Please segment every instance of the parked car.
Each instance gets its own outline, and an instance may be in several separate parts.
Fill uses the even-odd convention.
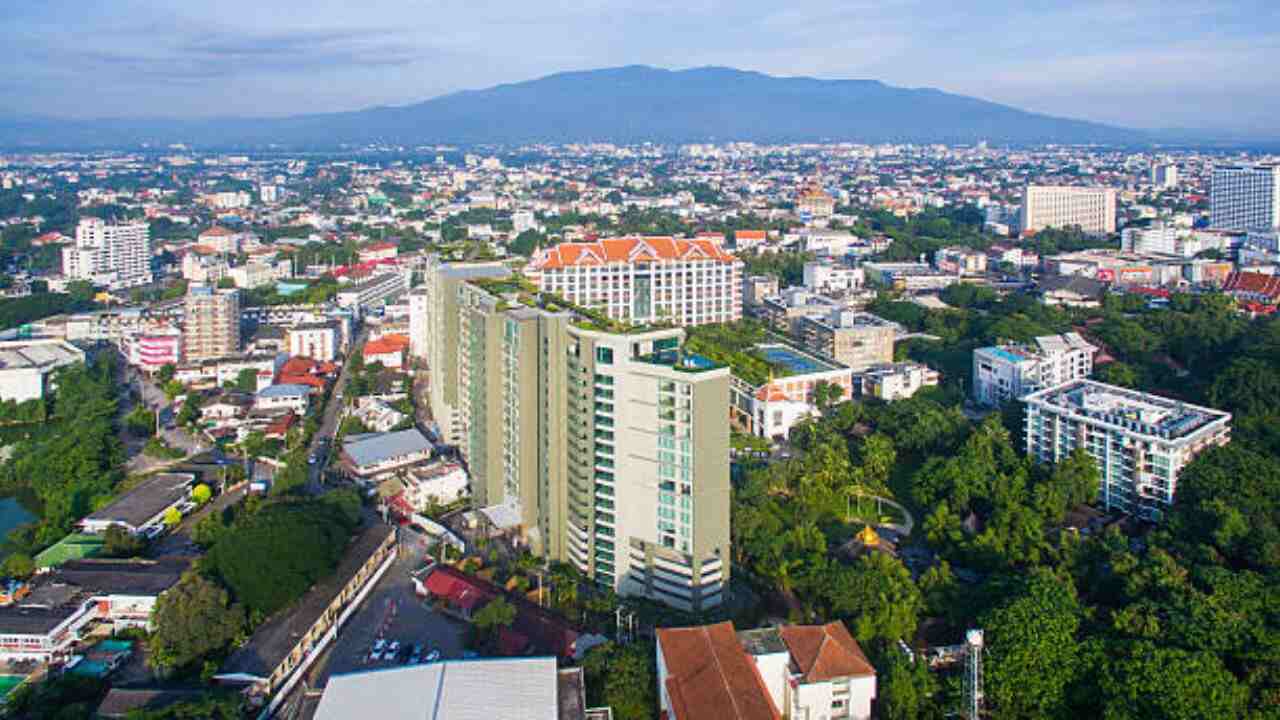
[[[401,644],[397,641],[392,641],[387,649],[386,656],[390,659],[396,657],[400,650]]]
[[[424,662],[429,663],[435,662],[441,659],[441,652],[437,649],[432,649],[425,657]]]

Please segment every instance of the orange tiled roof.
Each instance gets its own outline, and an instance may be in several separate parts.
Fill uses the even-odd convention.
[[[738,230],[734,232],[736,238],[740,239],[759,240],[765,240],[767,233],[763,230]]]
[[[866,658],[858,644],[841,621],[819,626],[787,626],[780,628],[779,633],[804,678],[804,682],[820,682],[842,677],[875,675],[875,670]]]
[[[200,237],[214,237],[235,235],[235,232],[222,226],[215,226],[201,233],[200,232]]]
[[[1230,292],[1235,291],[1265,296],[1273,300],[1280,299],[1280,277],[1260,273],[1244,271],[1230,273],[1224,285],[1224,290]]]
[[[748,657],[737,638],[731,621],[711,625],[682,628],[661,628],[657,630],[657,640],[668,674],[665,685],[676,720],[699,720],[703,718],[716,718],[726,720],[777,720],[781,717],[770,696],[755,664]]]
[[[701,259],[723,262],[731,262],[735,259],[715,241],[708,238],[685,239],[668,236],[653,236],[649,237],[626,237],[602,239],[591,242],[564,242],[543,251],[531,262],[534,270],[552,270],[576,266],[588,266],[618,263],[635,263]]]
[[[364,347],[363,354],[367,357],[393,353],[402,352],[409,347],[409,339],[403,335],[393,334],[388,334],[376,340],[369,341]]]

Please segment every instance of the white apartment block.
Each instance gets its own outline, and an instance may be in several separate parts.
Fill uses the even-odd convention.
[[[189,363],[209,359],[221,358],[236,354],[240,346],[240,302],[239,291],[234,289],[217,289],[207,286],[191,286],[185,300],[184,325],[184,344],[185,361]]]
[[[712,240],[663,237],[626,237],[579,243],[563,243],[538,253],[526,269],[526,274],[541,291],[556,294],[575,304],[601,311],[616,320],[635,323],[671,322],[683,326],[735,321],[742,318],[742,263]]]
[[[874,397],[889,402],[912,397],[917,391],[924,387],[937,386],[940,380],[940,373],[923,364],[912,362],[899,362],[871,366],[854,379],[860,386],[860,393],[864,396]]]
[[[1079,226],[1083,232],[1097,235],[1114,233],[1116,229],[1116,191],[1110,188],[1094,187],[1031,185],[1024,187],[1022,207],[1022,231],[1037,231],[1047,228],[1063,228]]]
[[[287,330],[290,355],[294,357],[307,357],[320,362],[332,362],[336,358],[339,347],[340,334],[336,323],[304,323],[292,327]]]
[[[63,274],[69,279],[86,281],[116,289],[148,284],[152,281],[149,226],[146,222],[130,223],[108,223],[98,218],[83,218],[77,226],[75,244],[64,248],[62,252]]]
[[[1025,437],[1027,453],[1042,462],[1059,462],[1077,448],[1083,449],[1097,462],[1101,477],[1101,500],[1105,507],[1157,522],[1174,502],[1179,472],[1201,451],[1230,441],[1230,413],[1088,380],[1077,380],[1067,384],[1042,390],[1026,397]]]
[[[1178,170],[1177,166],[1171,163],[1154,163],[1151,168],[1150,177],[1151,184],[1158,189],[1167,189],[1176,187],[1178,184]]]
[[[803,282],[806,289],[815,292],[838,292],[861,289],[865,281],[865,275],[863,269],[841,266],[830,262],[812,261],[804,263],[803,274]]]
[[[1090,376],[1092,372],[1094,354],[1098,350],[1077,333],[1067,333],[1063,335],[1036,337],[1034,346],[1012,344],[974,349],[973,354],[973,395],[978,403],[989,406],[997,406],[1010,401],[1020,399],[1033,392]]]
[[[346,286],[337,293],[336,300],[338,305],[360,315],[374,307],[387,304],[387,302],[408,289],[406,273],[394,271],[374,276],[361,282]]]
[[[1210,224],[1212,228],[1226,230],[1268,230],[1280,228],[1280,166],[1237,166],[1215,166],[1212,176],[1210,190]]]

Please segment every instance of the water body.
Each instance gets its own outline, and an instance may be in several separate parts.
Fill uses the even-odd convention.
[[[36,520],[36,516],[14,496],[0,497],[0,543],[10,531],[19,525]]]

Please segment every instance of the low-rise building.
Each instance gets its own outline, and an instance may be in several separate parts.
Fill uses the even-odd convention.
[[[131,533],[141,533],[149,528],[163,525],[165,513],[188,499],[195,482],[195,475],[188,473],[158,473],[111,503],[85,517],[80,523],[81,529],[87,533],[101,534],[114,525],[119,525]]]
[[[811,261],[805,263],[803,269],[803,285],[809,290],[815,292],[841,292],[861,289],[865,281],[865,275],[862,268],[844,266],[831,261]]]
[[[1034,345],[1014,344],[978,348],[973,351],[973,398],[982,405],[997,406],[1010,401],[1020,399],[1037,390],[1088,377],[1093,371],[1093,358],[1097,349],[1076,332],[1060,335],[1036,337]]]
[[[402,369],[405,365],[405,356],[410,344],[408,336],[396,334],[388,334],[366,343],[363,349],[363,356],[365,364],[381,363],[386,369]]]
[[[337,293],[336,300],[339,306],[349,309],[357,315],[363,315],[369,310],[385,304],[408,289],[407,281],[404,272],[386,272],[363,281],[346,286]]]
[[[297,357],[305,357],[322,362],[332,362],[337,356],[339,345],[339,330],[337,324],[332,322],[301,323],[287,329],[289,355]]]
[[[894,342],[900,328],[898,324],[869,313],[842,309],[833,310],[825,314],[800,317],[798,324],[798,336],[805,348],[855,370],[861,370],[874,365],[892,362],[894,355]]]
[[[367,433],[347,436],[344,440],[343,451],[343,466],[349,474],[360,480],[373,480],[402,469],[429,461],[432,453],[432,444],[415,427],[401,431],[384,433]]]
[[[469,479],[465,470],[457,463],[440,463],[424,466],[414,467],[399,477],[394,477],[385,482],[397,484],[385,494],[391,498],[391,504],[404,514],[408,515],[425,511],[433,506],[446,505],[467,496],[469,489]]]
[[[670,720],[700,720],[707,717],[728,720],[784,720],[830,719],[869,720],[876,693],[876,672],[843,623],[835,622],[824,625],[771,627],[735,633],[730,621],[712,625],[657,629],[657,669],[660,712]]]
[[[755,308],[762,304],[765,298],[774,296],[779,293],[779,281],[777,277],[772,275],[754,275],[744,277],[742,294],[744,308]]]
[[[310,399],[313,389],[307,385],[286,383],[269,385],[257,393],[254,400],[255,409],[267,411],[286,410],[293,412],[299,415],[305,415],[310,403]]]
[[[365,427],[374,432],[389,432],[409,418],[409,416],[396,410],[384,401],[373,397],[361,397],[356,408],[351,412],[352,416],[359,420]]]
[[[920,388],[936,386],[940,380],[939,373],[925,365],[913,362],[898,362],[874,365],[870,366],[856,377],[860,387],[860,394],[866,397],[873,397],[889,402],[912,397]]]
[[[0,342],[0,400],[20,402],[44,397],[46,391],[52,388],[50,380],[53,373],[59,368],[77,363],[83,363],[86,359],[85,351],[64,340],[52,339],[35,339]]]
[[[1041,462],[1059,462],[1077,448],[1086,451],[1097,463],[1102,481],[1100,499],[1105,507],[1149,520],[1159,520],[1174,502],[1179,472],[1201,451],[1230,441],[1230,413],[1089,380],[1077,380],[1026,396],[1025,433],[1027,453]]]
[[[863,265],[868,280],[873,280],[881,286],[901,291],[921,291],[940,290],[959,281],[959,277],[954,273],[941,272],[924,263],[898,262],[868,262]]]

